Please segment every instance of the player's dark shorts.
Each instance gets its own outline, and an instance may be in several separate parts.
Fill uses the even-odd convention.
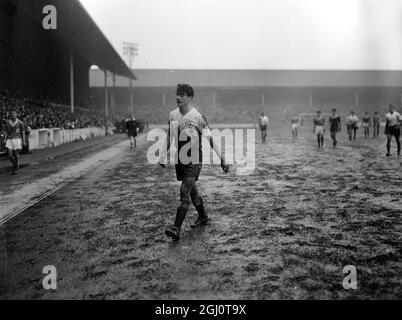
[[[266,126],[261,126],[261,131],[267,131],[267,126],[265,125]]]
[[[200,174],[202,168],[202,164],[189,164],[185,165],[181,164],[177,164],[175,165],[177,181],[183,181],[184,176],[185,177],[192,177],[196,179],[197,182]]]
[[[127,132],[128,136],[131,137],[137,137],[137,131],[135,130],[136,131],[132,130],[131,132],[131,130]]]
[[[395,138],[399,138],[401,133],[400,132],[400,127],[398,126],[388,126],[390,127],[386,127],[385,132],[386,135],[391,135],[397,137]]]

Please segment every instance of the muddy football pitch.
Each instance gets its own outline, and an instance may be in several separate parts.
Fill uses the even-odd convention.
[[[338,148],[333,149],[327,136],[324,150],[317,150],[311,128],[302,128],[298,139],[292,139],[288,128],[270,130],[268,144],[261,144],[257,131],[256,148],[256,169],[248,175],[237,175],[235,165],[226,176],[218,165],[204,165],[198,185],[211,220],[207,226],[192,231],[188,225],[196,218],[196,210],[191,207],[184,224],[180,241],[174,243],[164,235],[165,227],[172,223],[179,201],[179,186],[172,165],[165,170],[149,163],[146,156],[149,145],[142,136],[142,145],[134,152],[125,145],[108,160],[85,172],[77,179],[0,226],[0,252],[1,256],[0,299],[402,299],[402,293],[402,160],[395,155],[385,158],[385,137],[364,139],[360,134],[356,142],[349,142],[342,132]],[[57,269],[57,290],[45,290],[42,284],[44,267],[50,265]],[[357,288],[348,290],[343,287],[344,266],[355,266],[357,274]]]

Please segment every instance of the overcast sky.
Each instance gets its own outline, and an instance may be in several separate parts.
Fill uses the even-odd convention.
[[[383,69],[402,70],[402,0],[80,0],[98,25],[119,53],[122,54],[122,42],[127,41],[139,43],[139,56],[135,59],[133,67],[137,69],[331,69]]]

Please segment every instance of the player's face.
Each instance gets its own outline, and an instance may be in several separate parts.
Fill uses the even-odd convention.
[[[187,106],[190,102],[191,99],[185,95],[181,96],[177,95],[176,98],[178,108],[179,107],[183,107]]]
[[[393,107],[392,104],[389,108],[389,110],[392,114],[395,110],[394,105]]]
[[[16,120],[17,118],[17,114],[14,110],[11,114],[11,116],[12,120]]]

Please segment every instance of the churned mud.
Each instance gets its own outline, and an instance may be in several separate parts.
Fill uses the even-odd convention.
[[[179,184],[175,179],[173,167],[163,169],[147,163],[145,146],[134,152],[128,148],[9,222],[0,227],[0,299],[7,299],[299,299],[402,299],[402,173],[401,158],[385,156],[384,138],[348,142],[342,135],[337,149],[333,149],[327,139],[324,150],[317,150],[310,128],[304,128],[296,141],[286,132],[271,130],[268,143],[262,146],[257,135],[256,168],[250,175],[237,176],[235,167],[225,176],[218,165],[204,166],[198,186],[204,198],[212,222],[201,229],[191,230],[188,224],[197,217],[194,208],[190,208],[179,242],[174,243],[163,235],[165,227],[172,223],[179,201]],[[43,266],[55,265],[58,274],[57,291],[47,291],[42,286]],[[357,270],[357,290],[345,290],[342,285],[345,265],[354,265]]]

